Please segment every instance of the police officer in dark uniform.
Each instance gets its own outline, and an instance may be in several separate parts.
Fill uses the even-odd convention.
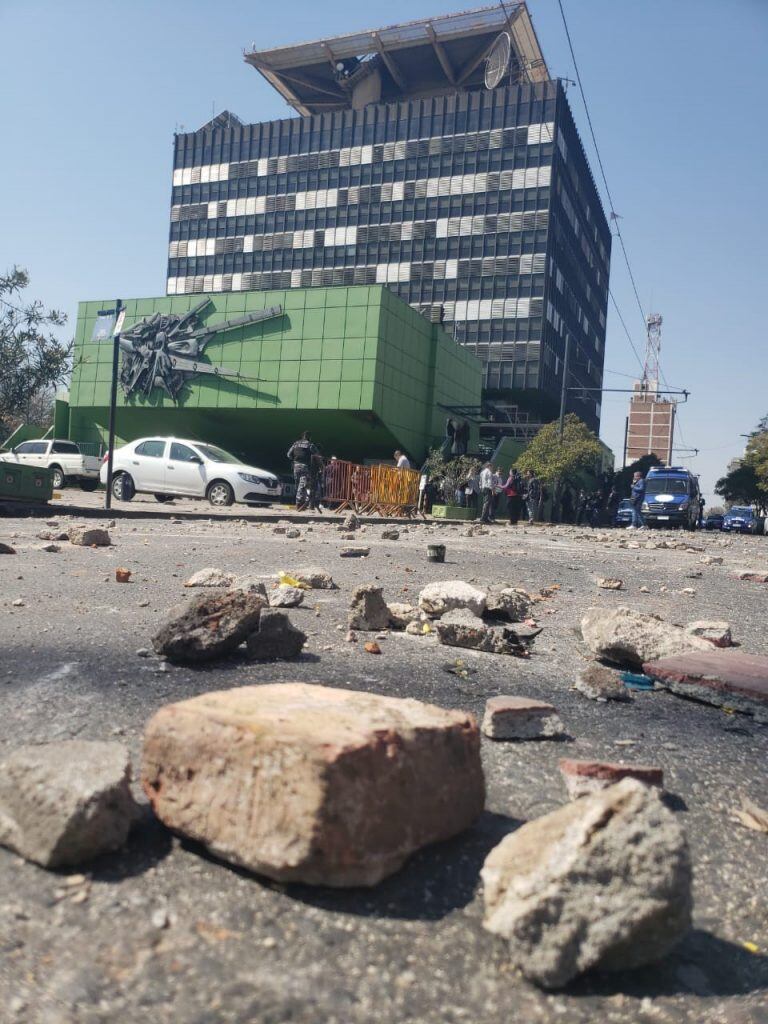
[[[296,485],[296,491],[295,504],[297,509],[302,509],[312,502],[312,492],[311,481],[313,458],[319,454],[317,447],[311,440],[309,432],[305,430],[300,438],[292,444],[287,453],[287,457],[292,461],[294,478]]]

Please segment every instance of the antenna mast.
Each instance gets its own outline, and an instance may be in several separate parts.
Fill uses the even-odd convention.
[[[659,368],[661,341],[661,329],[663,318],[661,314],[651,313],[646,317],[647,337],[645,359],[641,384],[641,391],[654,393],[658,391],[660,372]]]

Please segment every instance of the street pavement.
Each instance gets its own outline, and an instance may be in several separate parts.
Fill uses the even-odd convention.
[[[346,542],[327,518],[300,525],[299,539],[273,533],[273,523],[244,519],[241,508],[209,521],[117,518],[109,548],[81,548],[60,541],[58,552],[42,552],[39,531],[62,529],[82,519],[58,517],[54,506],[43,518],[0,518],[0,538],[18,552],[0,559],[0,758],[21,744],[61,739],[117,739],[128,746],[138,775],[143,724],[163,704],[213,690],[254,683],[298,680],[415,698],[481,715],[487,697],[514,693],[554,703],[567,728],[564,742],[482,743],[488,793],[486,813],[468,833],[418,853],[399,873],[372,889],[341,891],[270,882],[211,858],[200,846],[170,835],[153,819],[137,786],[144,811],[123,850],[76,871],[46,872],[0,849],[0,1021],[48,1024],[115,1021],[159,1024],[425,1022],[567,1021],[768,1023],[768,837],[733,820],[743,795],[768,806],[768,729],[751,718],[661,692],[634,692],[631,703],[595,703],[571,689],[588,656],[576,630],[587,606],[627,606],[682,623],[697,619],[727,619],[743,652],[768,655],[767,586],[734,579],[734,571],[768,568],[768,539],[703,534],[595,532],[573,528],[494,526],[488,535],[470,537],[462,526],[403,525],[399,541],[382,540],[382,526],[366,524],[353,543],[371,548],[367,559],[339,558]],[[660,764],[671,803],[689,833],[695,873],[694,929],[663,963],[631,973],[588,975],[561,992],[545,993],[526,983],[506,960],[504,943],[483,930],[479,870],[488,851],[510,830],[563,804],[567,796],[556,764],[562,756]],[[312,591],[290,617],[310,638],[298,661],[252,664],[238,656],[203,667],[175,667],[145,653],[166,609],[193,593],[181,585],[192,572],[210,566],[271,579],[277,571],[316,565],[333,573],[338,591]],[[346,640],[346,613],[355,585],[377,582],[389,601],[413,601],[426,583],[453,578],[484,585],[501,581],[533,591],[559,584],[534,610],[543,629],[528,660],[441,647],[434,637],[389,633],[377,656]],[[448,546],[445,565],[428,563],[425,546],[436,539]],[[664,539],[693,544],[693,551],[644,547]],[[598,589],[598,576],[623,579],[622,591]],[[131,583],[115,582],[116,567],[131,569]],[[85,496],[96,526],[98,496]],[[705,554],[723,556],[723,564],[703,564]],[[457,657],[469,671],[455,674]]]

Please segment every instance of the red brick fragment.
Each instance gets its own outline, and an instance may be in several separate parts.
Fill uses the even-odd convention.
[[[632,778],[646,785],[663,788],[663,770],[657,766],[596,761],[565,758],[560,760],[559,767],[571,800],[579,797],[611,786],[625,778]]]

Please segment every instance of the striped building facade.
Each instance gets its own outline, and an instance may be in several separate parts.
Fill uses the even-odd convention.
[[[224,114],[196,132],[176,135],[167,284],[168,294],[383,283],[433,322],[438,322],[483,362],[486,393],[523,421],[549,419],[559,406],[566,335],[570,335],[569,386],[591,390],[568,392],[568,408],[599,429],[611,235],[560,82],[547,81],[398,101],[250,125]]]

